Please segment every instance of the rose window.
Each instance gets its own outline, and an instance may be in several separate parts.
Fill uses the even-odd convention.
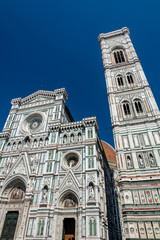
[[[42,125],[44,116],[43,118],[43,115],[40,113],[34,113],[32,114],[31,114],[24,119],[21,126],[22,130],[26,132],[32,132],[37,131]]]

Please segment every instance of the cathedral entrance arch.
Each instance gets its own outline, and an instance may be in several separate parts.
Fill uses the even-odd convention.
[[[55,221],[56,221],[55,232],[56,236],[55,240],[79,240],[79,236],[78,233],[79,233],[78,229],[78,225],[80,218],[81,220],[80,214],[79,203],[79,199],[76,193],[70,190],[65,192],[60,196],[59,201],[58,207],[55,212],[56,212]]]
[[[0,226],[0,239],[7,240],[23,239],[25,224],[26,219],[29,206],[29,201],[26,201],[25,196],[26,190],[26,186],[24,182],[21,178],[14,178],[5,186],[3,191],[0,197],[1,197],[0,206],[1,210],[1,214],[0,219],[1,217]],[[23,228],[21,222],[23,218],[24,225]],[[21,224],[21,228],[19,227]]]

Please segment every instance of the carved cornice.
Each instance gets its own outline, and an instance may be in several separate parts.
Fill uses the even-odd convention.
[[[144,123],[145,124],[149,122],[152,123],[152,122],[154,123],[156,121],[160,121],[160,114],[156,116],[153,116],[149,117],[145,115],[143,116],[140,117],[142,118],[136,118],[123,120],[122,122],[118,121],[112,121],[112,128],[119,126],[134,125],[140,124]]]
[[[0,132],[0,138],[8,139],[10,136],[10,131],[3,131],[5,132]]]
[[[123,68],[125,68],[133,65],[137,63],[141,63],[139,59],[137,57],[132,60],[121,63],[113,64],[108,65],[110,64],[105,64],[104,67],[104,71],[109,69],[110,70],[114,69],[119,70]]]
[[[110,87],[110,89],[108,86],[107,91],[107,96],[114,94],[117,96],[122,96],[122,94],[128,95],[129,94],[134,94],[132,93],[133,91],[135,95],[135,93],[140,93],[139,89],[140,90],[141,90],[145,89],[144,90],[148,87],[149,88],[151,88],[148,82],[146,84],[144,83],[145,85],[135,85],[130,88],[120,88],[122,89]],[[141,83],[143,84],[143,82]]]
[[[98,130],[98,123],[96,117],[91,117],[89,118],[85,118],[81,120],[83,121],[72,122],[64,124],[59,124],[61,123],[55,124],[51,124],[48,128],[49,131],[65,131],[69,130],[68,131],[72,129],[85,128],[83,127],[93,126],[95,125]]]
[[[85,126],[89,126],[93,125],[94,126],[95,125],[98,130],[98,125],[97,118],[95,117],[91,117],[89,118],[84,118],[83,121],[85,125]]]
[[[20,103],[22,99],[21,97],[17,98],[12,99],[11,104],[20,104]]]
[[[61,124],[59,123],[54,123],[56,124],[52,124],[48,126],[48,131],[59,131]]]
[[[55,97],[59,95],[63,95],[65,100],[66,99],[68,98],[68,95],[65,89],[66,88],[60,88],[62,89],[57,89],[53,91],[48,91],[40,90],[24,98],[18,98],[12,99],[11,103],[13,104],[17,104],[19,105],[27,103],[33,100],[38,96],[47,97],[55,99]]]
[[[114,31],[107,33],[103,33],[99,34],[98,39],[99,43],[101,40],[101,39],[105,39],[121,35],[124,35],[126,32],[129,36],[130,34],[129,29],[126,27],[123,28],[115,31]]]

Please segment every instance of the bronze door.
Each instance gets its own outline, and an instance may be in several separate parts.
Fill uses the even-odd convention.
[[[13,240],[14,238],[15,231],[17,223],[19,213],[17,212],[19,211],[14,211],[12,212],[7,212],[3,228],[2,233],[0,239],[1,240]]]

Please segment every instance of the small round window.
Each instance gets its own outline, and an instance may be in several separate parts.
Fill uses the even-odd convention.
[[[65,168],[77,168],[79,165],[80,161],[80,157],[79,153],[75,152],[71,152],[66,154],[65,155],[63,159],[63,164]]]

